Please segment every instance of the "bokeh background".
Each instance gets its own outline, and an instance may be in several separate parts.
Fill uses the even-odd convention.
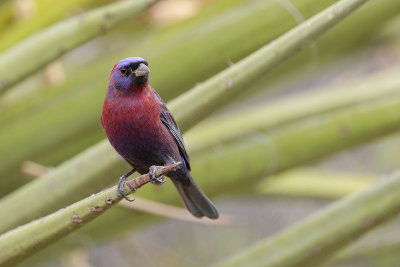
[[[24,262],[23,266],[208,266],[296,223],[342,197],[361,190],[398,169],[400,165],[400,119],[389,127],[361,130],[367,133],[338,144],[328,135],[316,138],[318,132],[310,132],[306,139],[300,129],[340,112],[345,115],[348,109],[368,108],[382,102],[400,98],[400,2],[391,0],[371,0],[302,51],[259,79],[247,84],[234,99],[184,134],[193,165],[193,175],[204,190],[215,202],[224,218],[216,223],[192,220],[184,210],[170,182],[161,187],[149,185],[136,193],[138,200],[130,207],[118,206],[86,226],[51,245]],[[73,49],[61,46],[60,57],[26,75],[0,92],[0,196],[5,197],[25,184],[32,182],[105,138],[100,122],[100,115],[111,69],[122,58],[139,55],[149,62],[151,84],[167,102],[173,99],[235,63],[337,1],[332,0],[164,0],[129,16],[113,28],[103,25],[86,42]],[[84,20],[86,12],[119,2],[108,0],[78,0],[64,1],[36,0],[0,0],[0,59],[16,46],[55,24],[75,16]],[[400,229],[398,220],[394,219],[341,250],[328,265],[335,266],[399,266]],[[121,159],[120,168],[114,168],[103,174],[110,177],[107,184],[100,184],[86,190],[94,193],[116,181],[128,168]],[[348,124],[337,130],[344,138],[358,131],[357,121],[349,112]],[[10,67],[7,72],[30,64],[30,58]],[[282,136],[291,139],[279,147],[275,142]],[[243,148],[244,153],[234,154],[235,145]],[[182,209],[177,210],[160,204],[176,205]],[[149,199],[157,203],[141,202],[141,198]],[[372,116],[371,120],[380,120],[380,116]],[[0,214],[0,218],[13,214]],[[44,55],[36,54],[38,60]]]

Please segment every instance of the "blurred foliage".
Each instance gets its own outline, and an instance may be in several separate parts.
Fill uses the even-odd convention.
[[[399,118],[400,85],[398,71],[400,62],[399,1],[387,0],[372,0],[321,37],[311,49],[305,49],[275,70],[242,86],[243,90],[230,104],[186,133],[185,137],[193,163],[193,174],[201,187],[219,203],[222,196],[229,197],[237,206],[226,204],[226,212],[237,215],[237,224],[225,228],[198,227],[186,223],[187,231],[182,234],[179,222],[161,221],[158,217],[117,207],[89,225],[39,253],[25,264],[31,266],[71,266],[71,256],[96,266],[106,266],[112,258],[122,266],[128,266],[132,256],[146,255],[137,244],[133,252],[127,249],[136,237],[169,223],[168,238],[151,236],[160,246],[173,248],[148,259],[136,265],[158,264],[164,266],[204,266],[243,249],[260,238],[274,233],[304,216],[291,217],[294,209],[311,212],[326,202],[315,200],[318,205],[307,209],[307,201],[316,197],[335,199],[362,188],[380,176],[393,172],[400,165]],[[87,180],[82,190],[87,196],[116,181],[128,166],[117,158],[106,141],[87,151],[85,150],[105,138],[99,119],[110,71],[116,62],[128,56],[142,56],[150,62],[152,85],[167,102],[237,62],[296,26],[302,15],[306,20],[337,1],[297,0],[165,0],[98,37],[70,51],[48,66],[27,77],[0,95],[0,196],[5,196],[31,180],[21,169],[21,164],[28,160],[50,167],[59,165],[69,171],[66,185],[71,176],[83,177],[89,173],[93,178],[108,177],[93,188]],[[119,2],[108,0],[97,1],[1,0],[0,5],[0,54],[5,52],[55,24],[98,7]],[[341,254],[331,262],[332,266],[342,266],[350,262],[360,266],[371,261],[381,266],[397,266],[400,260],[395,254],[399,244],[387,238],[394,230],[383,225],[383,231],[373,233],[383,246],[376,248],[361,238],[357,247]],[[168,182],[163,188],[147,186],[138,194],[163,202],[178,203],[177,195]],[[96,153],[106,147],[109,153],[96,162],[92,162],[93,169],[83,169],[78,161],[68,160],[78,154]],[[81,196],[60,196],[58,200],[66,205],[78,200]],[[47,207],[42,209],[43,216],[54,210],[56,201],[49,197]],[[3,225],[13,220],[12,210],[1,214]],[[290,172],[291,167],[313,163],[313,168]],[[321,159],[343,149],[347,150],[316,165]],[[13,208],[4,198],[0,208]],[[260,227],[255,227],[256,220],[242,221],[259,216]],[[260,192],[285,198],[259,196]],[[259,213],[264,205],[270,207],[267,213]],[[287,221],[278,227],[274,226],[275,220]],[[189,235],[200,243],[195,245],[187,239]],[[282,210],[279,203],[291,203]],[[391,133],[390,138],[373,141]],[[57,169],[47,177],[57,177]],[[32,200],[31,209],[40,203]],[[53,191],[56,197],[63,188]],[[115,257],[110,256],[114,250],[119,250]],[[275,172],[273,179],[265,176]],[[109,250],[99,254],[105,246]],[[363,144],[358,149],[348,148]],[[189,244],[197,249],[188,250]],[[255,180],[265,178],[261,184]],[[122,233],[126,239],[118,240]],[[278,173],[289,168],[288,173]],[[158,236],[168,235],[161,231]],[[197,262],[189,257],[200,258]],[[47,199],[42,195],[36,199]],[[173,110],[178,117],[179,110]]]
[[[0,52],[6,49],[39,30],[56,22],[86,9],[95,7],[106,3],[108,1],[78,0],[61,1],[56,4],[50,0],[19,0],[15,1],[8,1],[0,8],[4,15],[4,18],[9,18],[2,23],[3,28],[0,32]]]
[[[11,47],[0,54],[0,91],[3,91],[15,84],[21,82],[30,75],[74,48],[102,34],[140,13],[156,1],[153,0],[140,0],[136,1],[126,1],[108,5],[86,12],[80,14],[53,25]],[[54,64],[48,66],[48,70],[44,72],[45,80],[51,84],[57,84],[63,81],[57,82],[57,72],[62,72],[61,68],[57,71]],[[20,63],[24,60],[24,64]]]

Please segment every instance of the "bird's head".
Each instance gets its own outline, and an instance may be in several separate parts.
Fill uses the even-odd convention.
[[[114,67],[111,73],[109,87],[110,88],[116,91],[117,94],[122,93],[122,94],[139,90],[146,88],[149,82],[149,76],[150,70],[147,61],[142,58],[138,57],[129,57],[118,62]]]

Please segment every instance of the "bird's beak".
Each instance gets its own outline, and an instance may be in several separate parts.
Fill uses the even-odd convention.
[[[148,75],[146,74],[150,73],[150,70],[145,64],[141,63],[138,68],[134,71],[134,75],[135,73],[136,77],[143,76]]]

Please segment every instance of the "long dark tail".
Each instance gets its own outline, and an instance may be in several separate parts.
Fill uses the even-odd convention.
[[[189,180],[191,182],[187,185],[176,179],[171,179],[173,182],[176,188],[179,193],[182,200],[187,209],[196,217],[201,217],[205,216],[214,219],[218,218],[219,214],[215,206],[202,191],[189,174]]]

